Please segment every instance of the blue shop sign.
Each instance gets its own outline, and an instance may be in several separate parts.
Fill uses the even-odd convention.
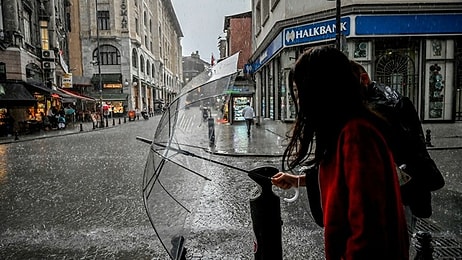
[[[413,15],[365,15],[356,17],[355,21],[356,35],[408,35],[431,34],[458,34],[462,33],[462,14],[417,14]]]
[[[283,46],[282,41],[282,33],[279,33],[266,49],[260,54],[258,58],[252,65],[254,73],[256,71],[264,64],[272,57],[281,50]]]
[[[331,39],[335,39],[336,35],[336,19],[315,23],[307,24],[299,26],[291,27],[284,29],[284,46],[290,46],[325,40]],[[340,19],[341,23],[341,31],[342,35],[348,36],[350,33],[350,17],[344,17]]]

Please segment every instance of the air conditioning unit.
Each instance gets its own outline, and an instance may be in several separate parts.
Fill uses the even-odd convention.
[[[43,69],[48,70],[56,69],[55,68],[55,63],[53,62],[46,61],[42,63],[43,67]]]
[[[54,60],[55,58],[55,56],[54,51],[50,50],[42,50],[42,58],[45,60]]]

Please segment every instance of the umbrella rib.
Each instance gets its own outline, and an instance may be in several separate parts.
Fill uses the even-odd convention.
[[[234,169],[242,172],[249,173],[250,173],[250,171],[239,168],[225,163],[221,162],[208,158],[203,157],[188,151],[184,150],[180,148],[176,148],[168,147],[165,145],[159,143],[153,142],[151,143],[153,144],[171,150],[175,151],[184,155],[189,156],[200,159],[212,162],[213,163]]]
[[[191,211],[179,201],[171,194],[168,191],[165,187],[161,182],[160,179],[158,182],[159,184],[166,193],[176,202],[184,209],[189,213],[191,213]]]
[[[180,164],[163,155],[157,151],[153,149],[151,149],[152,151],[161,157],[165,160],[170,162],[180,167],[197,175],[205,179],[206,180],[211,181],[211,179],[191,169],[187,168],[187,167]],[[169,148],[175,151],[176,150],[182,151],[181,150],[172,148],[171,148]],[[187,154],[182,153],[182,154],[187,155]]]
[[[145,190],[150,184],[156,176],[156,181],[157,179],[160,174],[161,169],[162,170],[164,163],[165,165],[165,160],[161,160],[163,161],[159,164],[154,173],[147,183],[145,187],[143,189],[143,193]],[[146,198],[150,197],[150,195],[154,186],[154,184],[152,184],[150,189],[146,196]]]
[[[187,208],[170,193],[165,187],[162,183],[160,179],[158,179],[157,182],[167,194],[170,197],[176,202],[189,213],[191,213],[191,211]],[[149,190],[149,191],[145,197],[146,201],[149,198],[152,191],[154,187],[154,183]],[[165,163],[166,159],[164,159],[156,170],[156,172],[160,172],[160,171]],[[148,183],[150,183],[152,180],[154,176],[159,176],[159,174],[154,174],[153,176]],[[155,152],[157,152],[156,150]]]

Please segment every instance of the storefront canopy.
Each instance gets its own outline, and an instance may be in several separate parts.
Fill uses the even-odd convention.
[[[24,85],[31,94],[39,94],[46,95],[59,94],[56,90],[49,88],[42,83],[38,82],[23,82]]]
[[[59,91],[71,98],[75,99],[79,99],[83,101],[86,101],[95,102],[95,99],[91,97],[89,97],[73,92],[69,90],[61,89],[59,89]]]
[[[0,83],[0,107],[28,106],[32,106],[36,104],[36,100],[23,84],[19,83]]]
[[[114,74],[101,74],[101,81],[103,84],[116,83],[121,83],[122,81],[122,74],[118,73]],[[91,80],[91,81],[94,85],[98,85],[99,83],[99,74],[94,74]]]

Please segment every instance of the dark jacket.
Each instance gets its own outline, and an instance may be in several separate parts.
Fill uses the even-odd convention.
[[[405,165],[405,172],[411,176],[411,180],[401,187],[401,191],[403,203],[409,206],[413,214],[418,217],[430,217],[432,213],[431,202],[431,192],[439,189],[444,186],[444,180],[434,161],[431,158],[427,150],[422,126],[419,118],[414,106],[408,97],[403,96],[386,86],[373,83],[369,86],[368,93],[368,101],[371,107],[388,121],[392,130],[388,141],[394,156],[395,161],[398,166]]]

